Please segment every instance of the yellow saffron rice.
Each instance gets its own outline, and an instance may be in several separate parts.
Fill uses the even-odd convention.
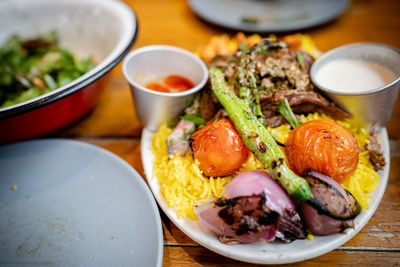
[[[196,202],[200,200],[206,201],[213,197],[217,198],[223,196],[224,187],[237,174],[244,171],[257,169],[267,171],[259,161],[251,154],[248,160],[239,171],[232,175],[224,178],[205,177],[198,166],[198,163],[189,152],[185,156],[175,155],[168,155],[166,140],[172,130],[164,124],[153,137],[152,150],[155,156],[153,167],[153,178],[157,179],[162,193],[169,206],[175,208],[179,217],[186,218],[197,219],[193,207]],[[379,177],[369,160],[369,153],[363,149],[368,140],[369,134],[365,129],[360,129],[353,127],[349,122],[337,121],[354,133],[360,148],[359,163],[355,173],[342,184],[348,190],[354,195],[363,208],[369,208],[369,194],[373,192],[379,180]],[[288,125],[282,125],[268,130],[281,144],[285,142],[291,130]],[[303,122],[316,119],[332,119],[325,115],[315,113],[300,117]]]

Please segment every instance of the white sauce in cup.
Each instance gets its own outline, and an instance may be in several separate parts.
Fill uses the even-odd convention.
[[[386,67],[374,62],[360,59],[336,59],[321,67],[321,69],[316,73],[315,78],[320,85],[328,89],[340,92],[350,92],[359,93],[370,90],[379,88],[397,79],[395,73]]]

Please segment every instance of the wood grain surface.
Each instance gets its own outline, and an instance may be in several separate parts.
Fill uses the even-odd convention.
[[[400,99],[398,99],[390,122],[387,127],[391,145],[391,168],[388,186],[380,206],[370,221],[353,239],[334,251],[313,259],[290,266],[361,266],[400,266]],[[59,131],[50,135],[50,137],[64,137],[91,143],[112,151],[124,159],[144,177],[140,153],[140,140],[142,128],[136,117],[133,100],[127,83],[123,77],[120,63],[111,73],[111,77],[99,102],[90,112],[78,121]],[[185,0],[134,0],[126,2],[136,11],[139,23],[139,35],[133,49],[150,44],[165,44],[177,46],[194,51],[207,42],[212,36],[224,33],[235,34],[235,32],[220,28],[199,19],[190,9]],[[325,25],[302,31],[311,36],[320,50],[325,51],[343,44],[366,41],[384,43],[400,49],[400,1],[359,0],[352,1],[349,9],[339,18]],[[164,238],[164,251],[163,266],[254,266],[249,264],[226,258],[200,246],[179,230],[160,210],[163,222]]]

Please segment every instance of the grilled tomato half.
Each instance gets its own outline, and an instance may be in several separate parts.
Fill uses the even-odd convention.
[[[291,132],[285,145],[285,152],[291,169],[300,176],[309,168],[328,175],[340,183],[350,176],[356,170],[359,157],[359,149],[357,141],[355,137],[348,129],[333,121],[325,120],[313,120],[300,125]]]
[[[191,136],[191,143],[194,156],[199,162],[199,166],[206,176],[218,177],[230,175],[240,168],[247,160],[249,155],[249,151],[236,131],[232,122],[228,119],[222,119],[211,122],[208,122],[205,126],[201,128]]]

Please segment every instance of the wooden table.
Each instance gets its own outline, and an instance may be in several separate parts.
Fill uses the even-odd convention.
[[[400,97],[397,101],[391,121],[387,127],[391,145],[391,166],[389,182],[381,204],[373,217],[357,236],[339,248],[325,255],[303,262],[295,264],[293,266],[318,266],[325,264],[332,266],[343,265],[378,266],[398,266],[400,262]],[[142,128],[136,117],[132,99],[127,83],[123,77],[120,64],[113,71],[107,87],[97,105],[91,112],[75,123],[50,136],[61,137],[79,140],[97,145],[116,153],[130,164],[144,177],[140,153],[140,141]],[[127,2],[136,12],[139,22],[139,36],[133,49],[150,44],[167,44],[181,47],[194,51],[213,36],[227,32],[231,34],[235,33],[209,24],[196,17],[184,0],[134,0]],[[348,43],[367,41],[384,43],[400,48],[400,1],[359,0],[351,2],[351,6],[343,16],[327,25],[303,31],[311,36],[319,48],[323,51]],[[163,266],[249,266],[249,264],[229,259],[214,253],[200,246],[183,233],[160,211],[162,216],[164,235],[164,251]]]

